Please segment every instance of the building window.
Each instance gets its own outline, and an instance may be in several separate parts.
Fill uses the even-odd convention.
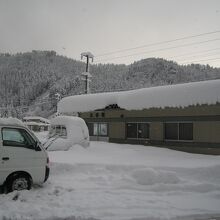
[[[107,136],[108,134],[108,124],[106,123],[88,123],[89,135],[92,136]]]
[[[165,123],[165,139],[176,140],[178,140],[178,123]]]
[[[182,140],[193,140],[193,123],[179,123],[179,139]]]
[[[93,117],[93,113],[90,113],[90,117]]]
[[[130,138],[137,138],[137,124],[135,123],[128,123],[127,126],[127,137]]]
[[[147,139],[149,138],[149,124],[145,123],[138,123],[138,138],[142,138]]]
[[[95,116],[98,117],[99,117],[99,113],[96,113]]]
[[[100,123],[99,126],[99,134],[97,135],[102,136],[107,136],[107,124],[105,123]]]
[[[176,123],[165,123],[165,127],[164,125],[165,131],[165,139],[170,140],[193,140],[193,123],[185,122],[178,123],[174,122]]]
[[[149,123],[127,123],[127,138],[140,139],[148,139],[149,137]]]
[[[102,117],[105,117],[105,113],[103,112],[101,113]]]

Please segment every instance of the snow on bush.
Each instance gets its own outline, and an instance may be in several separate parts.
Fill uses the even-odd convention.
[[[84,112],[91,111],[104,108],[109,105],[116,104],[120,107],[124,109],[131,110],[139,110],[153,108],[178,107],[185,107],[193,105],[211,104],[215,104],[220,102],[220,80],[208,80],[210,81],[205,81],[189,83],[173,85],[165,86],[161,86],[128,91],[122,92],[116,92],[95,94],[79,95],[67,97],[63,98],[58,104],[58,111],[62,113],[75,112]]]

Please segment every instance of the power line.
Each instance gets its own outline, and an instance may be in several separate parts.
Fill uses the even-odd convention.
[[[216,58],[214,58],[201,60],[195,60],[181,63],[181,64],[185,64],[194,62],[198,62],[209,61],[220,60],[220,57]]]
[[[220,30],[215,30],[217,31],[208,32],[195,35],[187,36],[183,37],[170,40],[164,41],[148,44],[135,47],[124,49],[114,51],[101,54],[99,54],[96,56],[94,57],[100,57],[110,55],[117,53],[125,52],[127,51],[143,48],[153,46],[169,43],[179,41],[202,36],[209,35],[213,34],[218,33],[220,32]]]
[[[204,52],[208,52],[213,51],[220,50],[220,48],[215,48],[213,49],[204,50],[200,51],[187,53],[175,56],[167,57],[167,59],[174,59],[180,57],[182,57],[195,54],[203,54]]]
[[[220,53],[218,52],[216,53],[215,53],[200,55],[199,57],[195,56],[190,56],[190,57],[178,60],[178,62],[181,61],[185,61],[191,59],[192,58],[196,59],[194,58],[204,57],[208,57],[208,59],[210,55],[211,56],[220,55]]]
[[[98,62],[112,60],[121,58],[125,58],[134,56],[143,54],[147,54],[155,52],[168,50],[172,49],[176,49],[177,48],[189,46],[202,44],[211,42],[218,41],[220,40],[220,38],[215,38],[217,39],[214,39],[203,41],[191,43],[185,44],[180,45],[176,46],[169,47],[158,49],[153,50],[149,51],[141,52],[127,55],[114,57],[109,59],[104,59],[98,60],[95,62]]]

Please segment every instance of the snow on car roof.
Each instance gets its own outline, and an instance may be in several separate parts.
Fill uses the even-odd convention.
[[[10,118],[0,118],[0,125],[14,125],[12,126],[16,125],[17,127],[17,125],[21,126],[25,126],[23,122],[20,120],[16,118],[8,117]]]
[[[102,109],[110,105],[117,104],[121,108],[128,110],[139,110],[153,108],[178,107],[185,107],[195,105],[209,104],[207,105],[215,104],[220,102],[220,79],[217,80],[212,80],[172,85],[161,86],[146,88],[134,90],[119,92],[115,92],[92,94],[79,95],[66,97],[61,100],[58,104],[58,111],[62,113],[79,112],[84,112],[93,111],[98,109]]]
[[[47,123],[50,123],[50,120],[47,119],[39,116],[27,116],[22,119],[24,120],[39,120],[43,121]]]

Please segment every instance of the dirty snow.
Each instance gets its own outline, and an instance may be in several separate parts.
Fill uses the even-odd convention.
[[[120,107],[127,110],[139,110],[153,108],[178,107],[185,107],[193,105],[211,104],[215,104],[220,102],[220,80],[208,80],[210,81],[205,81],[172,85],[147,88],[135,90],[120,92],[116,92],[93,94],[79,95],[67,97],[63,98],[58,104],[58,111],[62,113],[82,112],[86,112],[104,108],[109,105],[116,104]]]
[[[91,142],[91,146],[86,149],[78,145],[76,145],[68,151],[49,152],[51,164],[51,174],[48,182],[41,186],[35,186],[32,191],[13,192],[7,195],[0,195],[0,217],[16,219],[63,219],[82,220],[86,219],[121,220],[125,220],[188,219],[211,219],[211,217],[220,217],[220,157],[185,153],[162,148],[150,147],[138,145],[125,145],[100,142]]]

